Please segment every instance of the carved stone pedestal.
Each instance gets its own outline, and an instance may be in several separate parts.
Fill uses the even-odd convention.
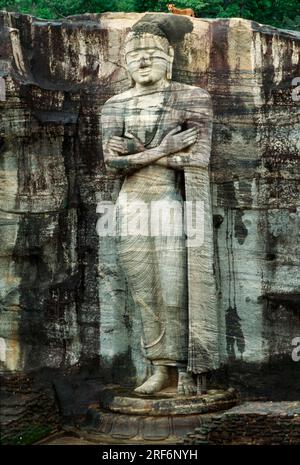
[[[87,414],[87,425],[98,433],[108,438],[136,443],[167,442],[171,444],[177,442],[188,433],[201,426],[203,419],[213,412],[227,410],[238,403],[237,393],[233,389],[223,390],[209,390],[206,395],[188,397],[178,396],[175,388],[168,388],[153,396],[145,396],[137,395],[133,392],[117,386],[109,386],[101,391],[99,405],[91,405]]]

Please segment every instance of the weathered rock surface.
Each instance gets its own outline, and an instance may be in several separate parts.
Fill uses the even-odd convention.
[[[115,199],[121,180],[106,175],[103,163],[99,122],[101,107],[109,97],[131,85],[123,65],[122,46],[127,31],[142,15],[122,13],[78,16],[60,21],[43,21],[28,16],[1,12],[0,17],[0,76],[5,85],[0,94],[0,332],[0,361],[2,370],[11,373],[44,369],[63,370],[90,366],[103,382],[131,382],[142,378],[148,368],[140,355],[138,318],[117,263],[113,243],[99,239],[96,232],[96,206],[98,201]],[[205,20],[194,19],[194,31],[186,38],[183,48],[176,50],[175,80],[207,88],[212,95],[214,107],[214,126],[211,171],[214,221],[215,269],[217,279],[220,322],[220,352],[232,384],[246,392],[275,397],[296,398],[299,394],[300,363],[292,362],[292,339],[300,334],[300,194],[300,102],[296,101],[295,78],[300,75],[300,33],[276,29],[240,19]],[[280,376],[282,366],[286,375]]]
[[[58,431],[61,427],[61,421],[57,404],[52,391],[49,385],[46,389],[44,384],[39,384],[31,377],[24,374],[20,374],[13,377],[1,376],[0,393],[0,444],[10,444],[14,445],[31,443],[39,440],[49,434]]]
[[[300,445],[300,402],[285,402],[247,402],[224,413],[207,416],[203,419],[201,426],[196,428],[194,432],[188,434],[183,443],[187,445],[195,444],[242,445]]]

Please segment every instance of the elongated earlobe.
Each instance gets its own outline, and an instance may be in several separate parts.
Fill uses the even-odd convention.
[[[169,54],[168,52],[169,57],[167,69],[166,77],[168,80],[172,80],[172,72],[174,56],[174,51],[173,47],[169,47]]]
[[[131,82],[131,87],[134,87],[135,86],[135,82],[131,76],[129,72],[128,73],[129,79]]]
[[[172,80],[172,63],[168,63],[167,71],[166,76],[166,77],[168,80]]]
[[[127,66],[127,63],[126,66],[126,70],[128,78],[128,81],[129,79],[131,83],[131,87],[134,87],[135,86],[135,82],[132,77]]]

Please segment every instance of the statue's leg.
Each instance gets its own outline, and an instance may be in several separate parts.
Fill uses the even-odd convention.
[[[152,362],[155,367],[153,375],[142,385],[137,388],[136,392],[144,394],[152,394],[159,391],[171,383],[168,366],[177,366],[179,362],[186,363],[187,357],[188,321],[187,313],[186,278],[186,251],[183,237],[159,236],[150,237],[132,237],[128,236],[121,238],[118,244],[118,250],[119,260],[125,274],[134,300],[140,311],[143,330],[142,347],[146,358]]]
[[[127,236],[119,241],[118,246],[118,250],[119,260],[126,277],[133,299],[139,310],[142,324],[142,333],[141,344],[144,355],[148,360],[153,362],[163,357],[161,350],[164,345],[165,332],[165,324],[161,310],[162,306],[161,284],[157,264],[156,252],[153,238],[149,237],[131,237]],[[169,375],[168,368],[162,363],[154,363],[154,374],[140,386],[135,389],[137,393],[150,395],[161,390],[169,384]]]
[[[160,319],[162,329],[161,336],[155,345],[147,348],[147,355],[154,365],[159,365],[159,372],[155,371],[154,375],[138,389],[138,393],[149,389],[153,392],[154,386],[158,386],[157,379],[163,380],[163,387],[169,385],[171,381],[170,372],[167,367],[177,367],[179,375],[179,391],[184,395],[193,395],[196,391],[196,386],[193,379],[186,371],[188,336],[187,291],[186,260],[185,238],[179,235],[169,234],[171,235],[160,236],[154,237],[154,243],[153,260],[156,265],[156,295],[159,297],[158,302],[158,312]],[[182,217],[178,214],[174,222],[178,221],[179,231],[182,224]],[[165,211],[165,217],[168,217],[169,212]],[[162,367],[165,368],[162,375]]]
[[[160,237],[156,238],[155,243],[156,255],[160,288],[161,302],[160,313],[165,332],[160,344],[160,360],[166,360],[166,365],[176,366],[181,365],[186,365],[188,349],[188,323],[187,300],[186,254],[185,243],[181,237],[171,237]]]

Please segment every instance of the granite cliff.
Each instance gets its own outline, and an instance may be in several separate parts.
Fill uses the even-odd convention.
[[[95,392],[97,383],[131,381],[143,377],[147,368],[140,354],[138,332],[139,322],[124,280],[117,266],[113,243],[99,238],[96,232],[97,201],[115,199],[122,180],[107,175],[103,164],[99,118],[103,103],[111,96],[129,87],[130,83],[124,65],[122,47],[126,32],[143,15],[119,13],[74,16],[61,21],[46,21],[23,15],[0,12],[0,322],[0,356],[4,398],[8,400],[6,388],[13,378],[30,374],[36,382],[54,386],[62,413],[71,414],[78,399],[84,407]],[[281,400],[299,398],[300,363],[292,362],[293,338],[300,336],[300,99],[296,79],[300,74],[300,34],[240,19],[193,19],[194,29],[176,53],[174,80],[206,88],[212,95],[214,110],[214,125],[211,164],[211,181],[214,221],[215,270],[218,288],[218,304],[220,319],[220,351],[224,368],[214,376],[214,382],[225,381],[238,387],[247,395],[258,395]]]

